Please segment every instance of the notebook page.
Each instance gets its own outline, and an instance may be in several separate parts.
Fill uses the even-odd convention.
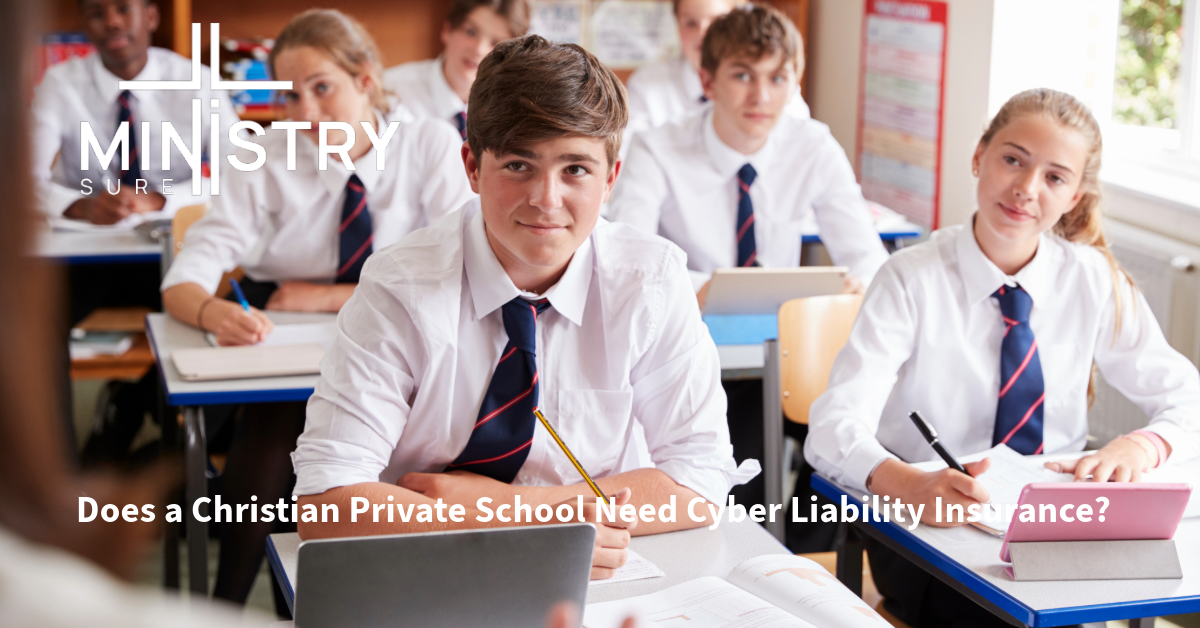
[[[638,554],[631,549],[627,549],[627,563],[616,570],[612,578],[601,580],[590,580],[588,585],[593,586],[660,577],[664,577],[665,573],[654,563]]]
[[[819,564],[802,556],[782,555],[765,555],[746,560],[733,569],[727,581],[780,608],[821,628],[886,628],[891,625]]]
[[[337,332],[335,320],[317,323],[289,324],[276,325],[266,340],[253,346],[266,347],[305,344],[318,344],[327,350],[331,347]],[[206,338],[210,346],[218,346],[215,333],[207,333]]]
[[[640,625],[658,628],[818,628],[719,578],[710,576],[689,581],[648,595],[589,605],[585,608],[583,623],[585,628],[618,628],[624,619],[632,614],[640,617]]]

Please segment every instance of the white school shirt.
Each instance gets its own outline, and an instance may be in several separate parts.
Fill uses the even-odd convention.
[[[637,135],[617,183],[606,216],[667,238],[684,249],[696,291],[706,283],[715,269],[737,266],[736,234],[739,169],[749,162],[758,173],[750,192],[754,210],[754,228],[759,265],[766,267],[798,267],[804,225],[813,214],[822,240],[835,264],[849,267],[850,273],[867,284],[888,257],[846,156],[824,123],[782,115],[762,149],[747,156],[727,146],[713,130],[711,109],[696,112],[680,123],[674,123]]]
[[[690,113],[707,106],[701,99],[704,94],[699,75],[686,58],[681,55],[641,67],[630,76],[626,84],[629,108],[629,121],[625,131],[621,156],[627,155],[633,136],[637,133],[683,119]],[[810,111],[797,86],[784,111],[798,118],[810,118]]]
[[[443,56],[433,59],[411,62],[388,68],[383,75],[383,81],[386,87],[397,94],[402,104],[418,117],[428,117],[442,120],[449,124],[457,131],[454,120],[456,114],[467,111],[467,104],[463,102],[447,82],[443,70]]]
[[[414,120],[398,108],[385,117],[377,117],[380,134],[393,119],[401,121],[385,150],[385,170],[378,170],[375,147],[354,162],[355,172],[347,170],[337,155],[327,157],[327,170],[317,170],[317,145],[302,133],[296,133],[296,170],[287,171],[286,132],[270,129],[260,140],[268,156],[263,166],[253,172],[242,172],[230,167],[223,169],[220,194],[214,197],[211,209],[189,229],[182,251],[173,261],[163,281],[161,289],[192,281],[211,293],[217,288],[223,273],[239,266],[255,281],[303,280],[330,283],[337,277],[339,229],[349,176],[357,174],[364,186],[374,234],[373,248],[376,252],[453,211],[473,196],[458,152],[462,142],[453,129],[430,120]]]
[[[1148,428],[1171,444],[1173,452],[1167,463],[1181,462],[1200,454],[1200,375],[1190,361],[1169,346],[1143,296],[1122,290],[1122,327],[1114,342],[1115,292],[1109,263],[1097,249],[1042,233],[1034,259],[1010,278],[982,254],[970,227],[956,226],[936,231],[928,241],[893,254],[869,289],[847,343],[834,362],[827,391],[812,404],[805,456],[817,471],[850,488],[861,488],[879,463],[894,456],[908,462],[930,461],[938,457],[907,417],[912,410],[920,410],[950,452],[961,456],[991,448],[1000,384],[1000,349],[1006,326],[993,293],[1003,285],[1017,283],[1033,298],[1029,323],[1036,337],[1045,390],[1043,434],[1045,454],[1083,450],[1088,432],[1087,389],[1093,360],[1106,380],[1152,418]]]
[[[461,210],[373,255],[366,263],[358,288],[338,316],[338,337],[322,362],[320,379],[309,402],[306,427],[293,454],[297,495],[319,494],[333,488],[367,482],[393,483],[408,472],[441,472],[465,449],[495,368],[507,341],[501,307],[521,294],[500,265],[487,239],[477,199]],[[757,460],[735,465],[726,422],[726,405],[717,350],[702,321],[684,269],[682,252],[666,241],[602,219],[576,251],[560,281],[544,295],[552,307],[538,317],[536,342],[540,408],[589,474],[599,478],[641,468],[655,468],[714,503],[723,503],[730,488],[758,474]],[[543,428],[537,428],[526,460],[513,485],[572,485],[583,480]]]
[[[81,58],[75,58],[49,68],[35,94],[32,107],[32,153],[39,209],[49,217],[59,217],[74,202],[85,197],[81,180],[90,177],[93,194],[104,193],[106,180],[111,180],[114,190],[121,175],[119,150],[107,170],[102,169],[95,153],[89,148],[89,170],[81,170],[82,121],[89,123],[102,150],[107,150],[117,130],[119,110],[119,78],[105,68],[97,53]],[[207,202],[208,194],[192,195],[192,171],[176,146],[172,144],[170,170],[161,170],[162,122],[170,122],[187,145],[191,148],[193,99],[201,99],[201,153],[213,156],[210,145],[210,118],[212,113],[219,113],[221,159],[232,153],[232,146],[228,138],[229,128],[239,120],[225,92],[214,92],[209,89],[209,68],[201,66],[201,90],[131,90],[132,131],[151,158],[150,168],[142,170],[149,190],[162,192],[163,179],[171,179],[164,211],[171,216],[180,207]],[[190,60],[166,49],[150,47],[146,65],[134,80],[190,80],[192,71]],[[141,139],[142,121],[151,122],[149,136]],[[210,100],[219,99],[220,107],[212,110]]]

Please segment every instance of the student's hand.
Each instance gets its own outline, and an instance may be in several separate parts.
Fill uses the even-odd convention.
[[[223,346],[238,346],[256,344],[266,339],[273,329],[273,322],[261,311],[255,308],[247,312],[239,306],[229,307],[215,332],[218,345]]]
[[[398,486],[422,494],[431,499],[441,498],[446,504],[461,504],[465,507],[472,508],[479,498],[486,496],[499,503],[511,503],[517,491],[511,484],[500,482],[489,477],[465,471],[457,470],[443,473],[407,473],[396,482]]]
[[[707,294],[711,283],[711,279],[701,287],[696,296],[698,301],[699,307],[703,312],[706,303]]]
[[[124,194],[113,195],[106,192],[101,192],[96,195],[80,199],[71,204],[64,213],[64,217],[85,221],[99,225],[110,225],[118,222],[135,212],[130,195]]]
[[[273,292],[266,305],[266,310],[277,311],[308,312],[337,312],[353,293],[354,284],[336,284],[330,285],[299,281],[286,281],[280,283],[278,288]]]
[[[578,628],[580,621],[578,608],[572,602],[561,602],[551,609],[547,617],[547,628]],[[625,619],[619,628],[635,628],[636,624],[635,618],[631,616]]]
[[[842,294],[863,294],[865,291],[865,287],[861,280],[856,277],[847,275],[842,289]]]
[[[1086,480],[1089,475],[1094,482],[1136,482],[1141,481],[1142,470],[1154,466],[1157,461],[1150,457],[1149,452],[1154,446],[1144,437],[1135,434],[1130,437],[1145,442],[1145,446],[1128,438],[1117,438],[1095,453],[1073,461],[1049,462],[1045,464],[1046,468],[1062,473],[1073,473],[1076,481]]]
[[[617,517],[615,521],[607,520],[597,507],[595,498],[584,498],[583,519],[594,524],[596,532],[591,580],[610,579],[617,569],[625,564],[628,558],[627,548],[631,537],[631,531],[637,526],[637,519],[633,522],[627,522]],[[624,487],[611,501],[618,506],[629,503],[633,490]],[[561,502],[573,506],[577,506],[577,498]],[[558,522],[552,519],[553,524]]]
[[[158,192],[154,191],[148,191],[147,193],[129,194],[135,213],[145,213],[161,211],[166,202],[165,196]],[[126,195],[126,188],[122,187],[119,195]]]
[[[962,524],[957,521],[946,521],[944,515],[947,505],[961,504],[965,513],[969,505],[989,502],[990,496],[986,489],[975,478],[987,471],[991,460],[986,458],[978,462],[963,465],[970,475],[965,475],[949,468],[934,472],[927,472],[895,459],[890,458],[879,465],[872,476],[871,491],[877,495],[889,495],[893,501],[898,497],[911,504],[926,504],[921,517],[923,523],[937,527],[954,527]],[[943,520],[938,523],[935,509],[937,496],[942,498]]]

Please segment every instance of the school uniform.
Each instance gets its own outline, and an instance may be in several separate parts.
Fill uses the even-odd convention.
[[[847,158],[824,124],[783,114],[763,147],[753,155],[744,155],[722,142],[714,131],[711,108],[691,114],[688,118],[636,136],[607,210],[609,218],[667,238],[684,249],[694,287],[698,292],[716,269],[750,265],[769,267],[794,267],[800,265],[802,230],[807,219],[815,218],[821,237],[835,264],[849,266],[850,274],[868,284],[887,256]]]
[[[451,128],[431,120],[412,121],[399,109],[376,119],[382,131],[392,120],[403,120],[385,150],[385,170],[376,170],[377,156],[374,148],[354,162],[355,170],[348,170],[337,156],[326,159],[327,170],[316,169],[317,145],[303,137],[296,137],[296,170],[287,170],[286,133],[271,131],[262,141],[269,157],[260,169],[248,173],[227,169],[220,196],[215,196],[211,211],[189,229],[184,246],[163,280],[162,289],[190,282],[214,293],[223,273],[241,265],[246,275],[247,298],[253,306],[263,308],[280,281],[299,280],[321,283],[356,283],[368,256],[446,215],[473,196],[458,154],[459,140]],[[223,480],[227,503],[248,503],[252,495],[265,503],[288,497],[292,478],[288,456],[304,426],[304,403],[247,404],[237,422]],[[221,564],[213,596],[244,603],[262,559],[266,535],[272,531],[273,524],[239,523],[221,529]]]
[[[699,75],[686,58],[681,55],[667,60],[646,65],[635,71],[629,78],[626,85],[629,109],[629,121],[624,136],[622,156],[626,155],[634,135],[640,132],[684,119],[689,114],[704,107],[707,102]],[[810,111],[798,87],[784,110],[789,114],[799,118],[810,118]]]
[[[827,391],[812,405],[805,457],[819,472],[848,487],[865,489],[866,479],[888,457],[913,463],[936,459],[936,454],[906,418],[913,409],[920,410],[947,449],[960,455],[985,450],[1002,441],[1023,454],[1081,451],[1087,441],[1088,380],[1093,362],[1107,381],[1151,417],[1148,428],[1172,445],[1171,465],[1200,455],[1200,375],[1190,361],[1169,346],[1143,296],[1122,280],[1120,332],[1114,335],[1117,297],[1108,260],[1094,247],[1072,243],[1050,233],[1040,235],[1035,257],[1013,276],[1007,276],[981,252],[970,223],[935,231],[929,241],[894,254],[872,283],[846,345],[834,363]],[[923,604],[930,589],[940,586],[904,560],[877,546],[871,548],[872,573],[890,573],[876,583],[914,626],[927,620],[935,605]]]
[[[477,200],[370,258],[357,291],[338,317],[339,335],[322,364],[321,377],[309,402],[307,426],[292,457],[298,480],[295,493],[309,495],[363,482],[394,482],[406,473],[464,469],[518,485],[563,485],[581,482],[578,473],[543,429],[535,428],[532,407],[539,407],[590,474],[603,477],[642,468],[656,468],[712,502],[721,503],[731,487],[758,474],[758,461],[735,466],[724,422],[725,403],[716,348],[701,322],[678,248],[660,239],[602,220],[574,254],[559,282],[542,296],[520,292],[503,269],[488,242]],[[514,376],[513,364],[525,368]]]
[[[383,81],[386,87],[398,95],[402,105],[406,107],[415,115],[444,121],[452,125],[459,132],[461,139],[466,140],[466,116],[467,106],[447,82],[443,70],[444,57],[440,56],[434,59],[406,63],[387,69],[383,75]]]
[[[97,53],[70,60],[49,68],[33,99],[32,151],[39,209],[48,217],[60,217],[73,202],[85,197],[81,182],[90,177],[93,194],[104,193],[107,180],[114,190],[123,177],[119,151],[107,170],[102,168],[94,152],[90,152],[88,170],[81,169],[82,122],[89,123],[103,151],[107,149],[121,121],[130,121],[130,143],[131,170],[147,181],[147,190],[163,192],[163,179],[170,187],[163,210],[169,216],[181,207],[207,202],[208,194],[192,195],[192,171],[177,146],[171,144],[171,169],[162,169],[162,122],[169,122],[190,147],[193,129],[192,110],[194,98],[201,100],[201,151],[211,156],[210,135],[211,113],[218,113],[221,157],[231,153],[227,130],[239,120],[226,93],[211,91],[208,66],[202,66],[200,90],[119,90],[119,78],[106,69]],[[139,81],[163,80],[182,81],[191,80],[192,69],[190,60],[164,48],[150,47],[145,68],[133,79]],[[133,153],[143,148],[150,157],[150,167],[143,170]],[[142,122],[150,122],[150,134],[141,138]],[[210,100],[218,99],[220,106],[215,110],[210,107]]]

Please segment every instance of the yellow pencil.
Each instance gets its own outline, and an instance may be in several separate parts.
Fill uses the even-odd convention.
[[[583,478],[599,498],[603,500],[606,505],[611,505],[607,497],[592,479],[556,432],[551,426],[540,410],[534,408],[534,414],[539,420]]]

